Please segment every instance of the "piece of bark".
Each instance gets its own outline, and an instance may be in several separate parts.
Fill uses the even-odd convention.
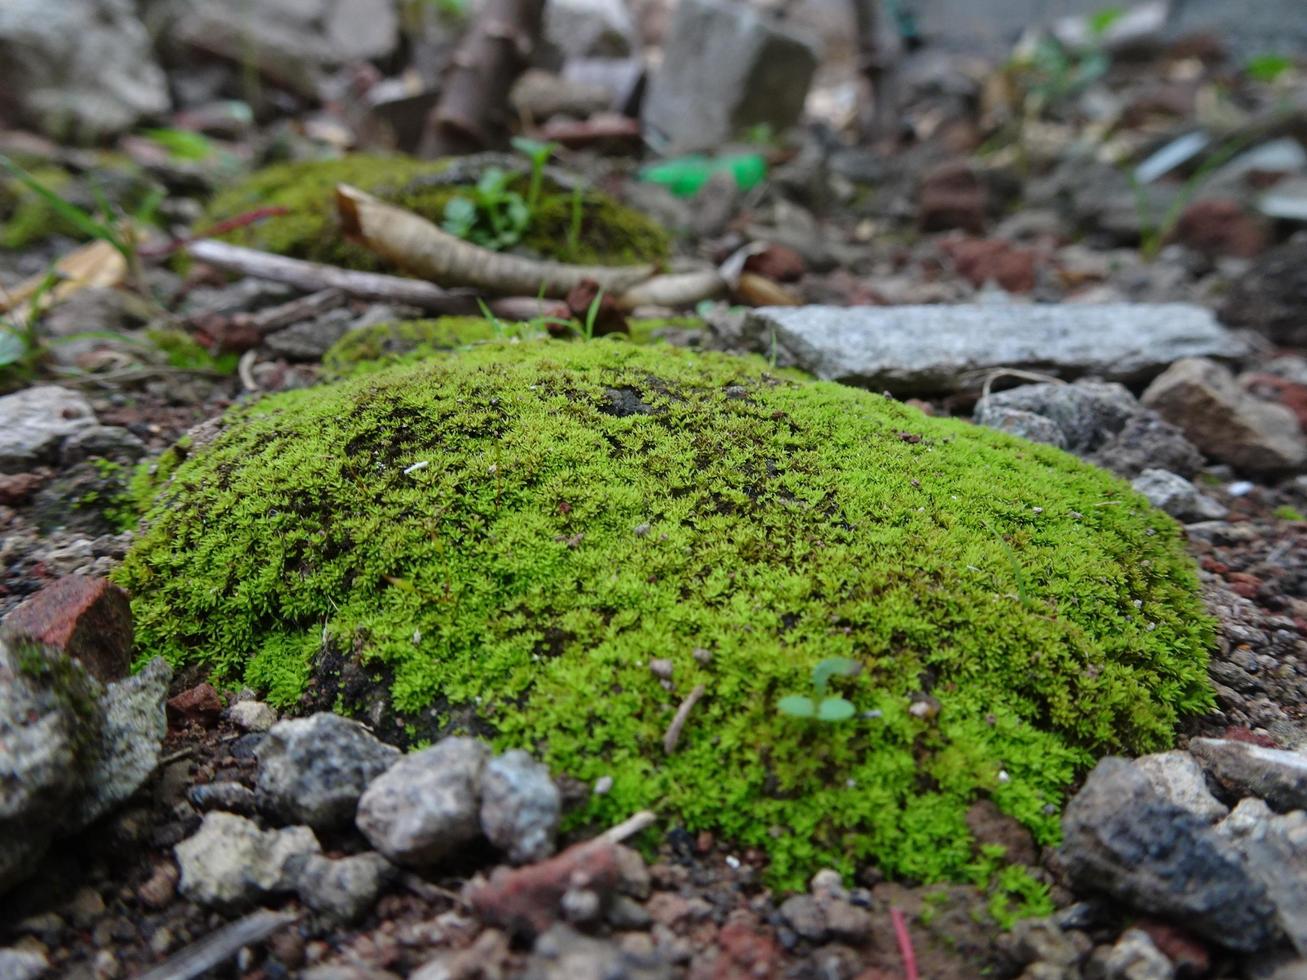
[[[427,281],[391,275],[362,272],[277,255],[206,239],[190,243],[186,249],[193,258],[228,271],[287,284],[308,292],[336,289],[354,298],[403,304],[442,314],[474,314],[478,310],[473,294],[447,291]]]
[[[499,295],[537,295],[561,299],[582,281],[591,279],[607,293],[619,295],[654,276],[653,265],[613,267],[573,265],[497,253],[455,237],[417,214],[389,204],[348,185],[337,186],[336,199],[343,233],[416,276],[450,286],[469,286]]]
[[[525,70],[541,32],[544,0],[487,0],[457,49],[442,87],[441,97],[427,121],[422,143],[422,156],[431,157],[466,154],[498,146],[506,142],[510,91],[518,76]]]

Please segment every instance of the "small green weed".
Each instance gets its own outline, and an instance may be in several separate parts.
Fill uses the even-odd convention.
[[[517,245],[529,229],[539,206],[543,182],[544,166],[556,148],[555,144],[519,138],[513,141],[513,146],[531,161],[531,170],[526,198],[512,187],[516,175],[494,167],[486,169],[471,192],[454,197],[445,205],[443,227],[449,233],[489,249],[497,251]],[[578,197],[574,192],[572,207],[572,229],[569,233],[569,241],[579,237]]]
[[[1291,505],[1283,505],[1276,508],[1273,513],[1276,518],[1287,521],[1302,521],[1307,520],[1301,512]]]
[[[1245,71],[1249,78],[1262,83],[1273,84],[1293,68],[1293,61],[1288,56],[1267,53],[1254,56],[1249,59],[1245,66]]]
[[[856,712],[853,703],[842,697],[825,695],[832,676],[855,676],[862,667],[857,661],[843,657],[830,657],[822,660],[814,666],[812,673],[813,696],[801,695],[790,695],[780,698],[776,706],[780,713],[801,718],[812,718],[825,722],[840,722],[852,718]]]

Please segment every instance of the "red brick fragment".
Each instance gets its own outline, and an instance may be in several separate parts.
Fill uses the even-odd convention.
[[[1145,920],[1137,923],[1137,927],[1147,933],[1155,945],[1171,962],[1178,978],[1194,978],[1206,976],[1211,966],[1210,954],[1203,944],[1182,930],[1170,924],[1154,920]]]
[[[206,681],[179,694],[167,701],[166,712],[169,726],[174,730],[195,723],[209,729],[217,724],[225,706],[218,692]]]
[[[21,473],[17,474],[0,474],[0,505],[11,506],[16,506],[23,503],[33,495],[45,482],[45,476],[39,473]]]
[[[597,893],[602,901],[615,892],[621,880],[617,846],[603,838],[576,845],[547,860],[518,868],[502,866],[495,869],[488,880],[470,887],[467,894],[468,903],[483,919],[518,935],[531,936],[545,932],[560,916],[560,904],[564,894],[571,889],[585,889]]]
[[[36,643],[59,650],[71,658],[80,661],[88,673],[104,684],[119,680],[129,673],[133,638],[133,624],[128,596],[122,589],[102,578],[72,575],[61,578],[46,586],[12,611],[4,621],[1,632],[7,641]]]

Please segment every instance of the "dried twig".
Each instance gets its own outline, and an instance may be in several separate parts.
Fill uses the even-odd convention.
[[[295,259],[206,239],[191,243],[186,249],[193,258],[224,270],[290,285],[307,292],[335,289],[355,298],[404,304],[443,314],[470,314],[476,312],[475,298],[471,294],[450,292],[426,281],[397,276],[363,272]]]
[[[679,706],[675,715],[664,736],[663,743],[664,749],[667,754],[671,754],[677,749],[682,730],[691,711],[705,693],[705,688],[704,684],[699,684],[690,693]]]
[[[986,376],[982,388],[981,401],[989,397],[992,384],[995,380],[1005,377],[1013,377],[1035,382],[1060,384],[1064,385],[1068,383],[1064,379],[1048,374],[1021,369],[1011,368],[1001,368],[990,371]]]
[[[593,280],[606,294],[619,295],[654,275],[654,266],[646,265],[619,267],[581,266],[496,253],[453,236],[417,214],[389,204],[348,185],[339,185],[336,192],[337,206],[344,232],[381,256],[423,278],[446,285],[470,286],[497,294],[562,297],[584,280]]]
[[[262,910],[246,916],[187,946],[160,965],[140,976],[140,980],[191,980],[206,973],[236,954],[244,947],[261,941],[282,927],[296,921],[299,917],[296,913]]]
[[[703,300],[715,298],[725,292],[727,285],[717,270],[709,269],[686,273],[658,275],[615,295],[615,303],[620,310],[629,311],[640,306],[655,306],[678,307],[691,306]]]
[[[594,839],[595,842],[601,841],[612,844],[617,844],[639,833],[656,822],[656,815],[652,812],[647,810],[638,812],[628,819],[604,832]]]

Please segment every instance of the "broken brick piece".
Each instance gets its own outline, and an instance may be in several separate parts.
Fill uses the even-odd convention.
[[[69,575],[54,581],[21,604],[7,616],[0,631],[7,641],[35,643],[58,650],[82,663],[88,673],[104,684],[119,680],[129,673],[133,638],[133,625],[129,601],[125,591],[103,578]]]
[[[472,886],[467,895],[470,905],[484,919],[517,935],[533,936],[545,932],[561,915],[560,904],[565,893],[573,889],[584,889],[595,892],[603,902],[617,890],[621,877],[616,844],[600,838],[571,847],[551,859],[519,868],[497,867],[488,880]]]
[[[225,707],[219,694],[208,682],[197,685],[169,699],[166,704],[166,711],[169,727],[176,729],[195,722],[208,729],[216,725]]]

